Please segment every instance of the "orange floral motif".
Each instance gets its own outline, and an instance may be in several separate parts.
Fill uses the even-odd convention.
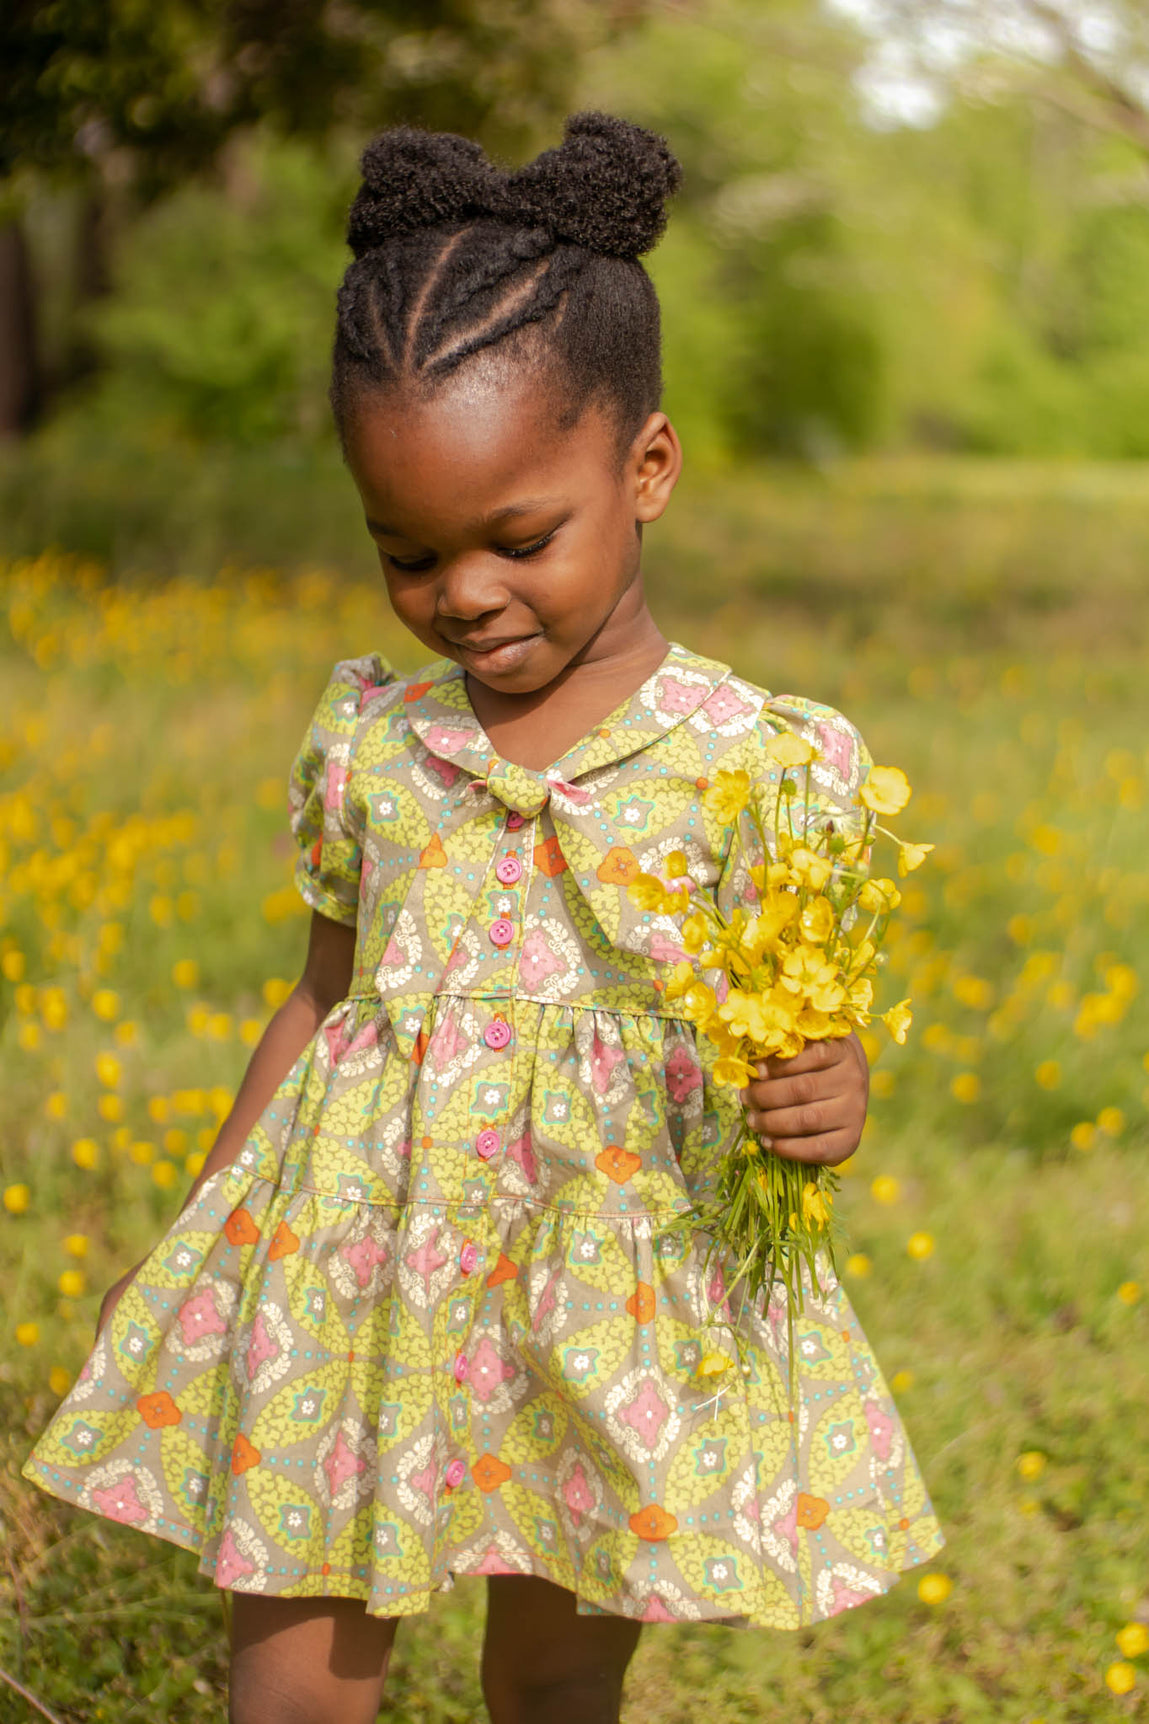
[[[650,1284],[640,1281],[637,1285],[635,1291],[626,1302],[626,1310],[640,1324],[649,1322],[653,1318],[656,1307],[656,1300],[653,1288]]]
[[[240,1475],[261,1461],[261,1451],[254,1447],[242,1432],[236,1437],[232,1452],[231,1469],[234,1475]]]
[[[425,848],[421,851],[419,865],[420,869],[441,868],[448,866],[448,859],[440,837],[435,833]]]
[[[430,681],[409,682],[404,693],[404,703],[411,703],[421,698],[432,686]]]
[[[321,862],[322,848],[322,840],[320,839],[315,841],[310,852],[310,860],[313,867],[318,868]]]
[[[495,1268],[490,1272],[486,1279],[487,1288],[492,1288],[506,1281],[518,1278],[518,1268],[505,1253],[500,1252]]]
[[[414,1063],[421,1065],[424,1059],[430,1036],[425,1028],[421,1028],[417,1035],[413,1046],[411,1058]]]
[[[557,836],[551,835],[545,841],[535,845],[533,853],[535,862],[539,869],[549,877],[554,877],[563,872],[568,866],[560,850]]]
[[[300,1242],[299,1238],[292,1230],[285,1221],[281,1221],[276,1230],[269,1248],[269,1258],[273,1261],[290,1254],[299,1249]]]
[[[617,1184],[621,1185],[627,1182],[642,1165],[641,1157],[633,1151],[626,1150],[618,1146],[612,1146],[598,1153],[595,1159],[595,1166]]]
[[[830,1503],[825,1499],[799,1491],[797,1502],[797,1524],[803,1528],[815,1530],[822,1525],[830,1511]]]
[[[260,1237],[259,1229],[247,1209],[240,1207],[233,1211],[228,1217],[224,1225],[224,1233],[230,1244],[237,1246],[256,1243]]]
[[[676,1517],[655,1502],[629,1516],[629,1527],[639,1538],[649,1542],[657,1542],[669,1538],[677,1529],[678,1523]]]
[[[168,1391],[158,1391],[139,1398],[136,1402],[136,1408],[148,1428],[156,1429],[179,1424],[182,1418],[182,1412]]]
[[[641,869],[638,860],[629,848],[622,846],[613,846],[608,851],[604,859],[595,872],[598,880],[606,884],[626,885],[636,878]]]
[[[512,1476],[512,1469],[496,1456],[490,1453],[484,1453],[472,1466],[472,1476],[481,1491],[490,1492],[498,1488]]]

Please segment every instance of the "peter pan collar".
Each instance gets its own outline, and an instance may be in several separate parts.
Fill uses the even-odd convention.
[[[581,777],[638,753],[695,715],[732,674],[730,667],[671,642],[666,657],[639,688],[548,768],[534,771],[500,758],[474,712],[467,692],[463,667],[450,659],[435,660],[412,678],[403,694],[409,724],[428,749],[440,759],[452,763],[484,783],[503,804],[529,818],[543,809],[553,788],[562,793]]]

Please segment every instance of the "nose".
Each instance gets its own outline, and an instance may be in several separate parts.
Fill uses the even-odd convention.
[[[498,561],[488,554],[474,553],[456,558],[441,568],[435,610],[438,615],[469,622],[504,609],[510,597]]]

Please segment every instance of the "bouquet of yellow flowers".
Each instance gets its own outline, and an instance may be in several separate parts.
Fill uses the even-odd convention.
[[[901,895],[893,879],[870,877],[867,867],[874,830],[897,843],[900,876],[920,866],[933,845],[902,841],[875,820],[901,811],[912,791],[899,768],[872,765],[858,792],[859,830],[850,840],[830,820],[812,817],[809,766],[820,756],[811,742],[787,730],[774,737],[766,752],[781,772],[770,835],[745,771],[720,771],[703,798],[709,810],[731,826],[753,888],[750,904],[724,916],[704,893],[694,891],[684,852],[670,854],[662,877],[642,872],[627,888],[636,907],[681,917],[681,944],[692,957],[675,965],[662,997],[680,1001],[683,1014],[717,1047],[713,1080],[742,1089],[757,1076],[757,1063],[769,1055],[793,1057],[810,1041],[845,1036],[871,1022],[882,938]],[[794,1381],[794,1318],[803,1310],[801,1265],[804,1260],[817,1287],[816,1254],[824,1246],[836,1273],[833,1202],[840,1178],[833,1168],[799,1162],[765,1150],[743,1120],[742,1131],[718,1164],[709,1201],[695,1205],[691,1219],[710,1239],[702,1272],[707,1282],[712,1256],[734,1259],[735,1272],[724,1288],[724,1303],[741,1283],[743,1307],[781,1280],[786,1290],[791,1387]],[[911,1020],[910,999],[903,999],[880,1015],[895,1041],[903,1043]],[[704,1349],[697,1375],[717,1383],[733,1365],[728,1354]],[[746,848],[746,820],[755,839],[753,852]],[[703,976],[716,971],[714,987]]]

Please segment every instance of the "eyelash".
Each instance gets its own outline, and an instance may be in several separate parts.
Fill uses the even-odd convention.
[[[517,549],[503,548],[499,550],[498,554],[510,560],[523,560],[532,557],[544,549],[554,537],[558,529],[556,528],[531,545]],[[420,559],[413,561],[403,561],[384,553],[386,561],[399,572],[410,573],[426,572],[433,565],[433,559]]]

